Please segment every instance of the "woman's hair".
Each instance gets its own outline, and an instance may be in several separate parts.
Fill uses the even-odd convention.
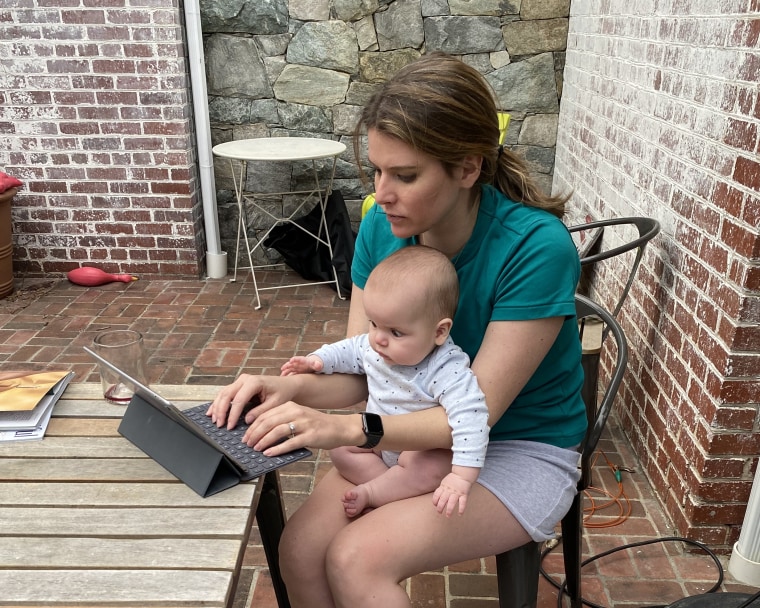
[[[479,156],[483,159],[479,183],[491,184],[512,200],[546,210],[561,218],[568,197],[556,197],[544,194],[531,177],[524,161],[510,150],[499,145],[499,129],[497,109],[491,87],[478,71],[455,57],[439,52],[435,52],[423,56],[401,69],[378,90],[364,107],[354,133],[354,152],[359,160],[360,135],[371,129],[400,140],[417,150],[439,160],[449,174],[466,156]]]
[[[371,272],[367,282],[376,282],[380,288],[390,292],[398,288],[408,292],[412,290],[422,291],[424,296],[418,307],[420,314],[428,315],[436,320],[454,317],[459,299],[459,283],[455,267],[445,254],[436,249],[421,245],[410,245],[394,252],[378,264]]]

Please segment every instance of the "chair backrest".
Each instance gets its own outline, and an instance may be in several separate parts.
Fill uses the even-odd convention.
[[[628,355],[627,341],[621,326],[610,312],[595,302],[580,294],[575,294],[576,312],[579,324],[579,332],[583,333],[587,323],[591,320],[596,323],[601,322],[604,327],[601,349],[589,354],[584,354],[584,358],[590,358],[588,367],[584,364],[584,369],[591,372],[593,378],[587,377],[585,381],[595,393],[597,384],[596,372],[601,352],[612,347],[614,341],[615,351],[609,379],[603,392],[602,398],[597,406],[596,398],[585,399],[588,419],[588,429],[582,444],[581,468],[583,476],[579,485],[579,491],[588,487],[590,480],[590,463],[610,413],[627,367]]]
[[[631,267],[623,290],[611,314],[616,317],[621,309],[630,289],[643,256],[645,245],[660,232],[660,224],[655,219],[644,217],[623,217],[589,222],[568,227],[570,234],[585,231],[593,231],[595,236],[593,240],[596,244],[605,237],[603,232],[606,227],[627,225],[635,227],[638,233],[638,237],[618,246],[606,250],[596,251],[596,247],[592,247],[589,253],[581,258],[581,266],[588,266],[596,263],[622,254],[626,252],[636,250],[635,258]],[[601,239],[597,238],[601,234]]]

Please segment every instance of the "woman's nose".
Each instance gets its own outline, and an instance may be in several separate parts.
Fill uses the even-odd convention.
[[[375,201],[381,205],[388,204],[392,202],[393,195],[388,180],[383,177],[376,175],[374,183],[375,187]]]

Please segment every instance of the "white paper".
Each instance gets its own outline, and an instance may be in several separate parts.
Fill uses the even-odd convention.
[[[43,397],[38,405],[32,410],[0,412],[0,442],[34,439],[41,439],[45,433],[55,404],[59,399],[74,376],[74,372],[70,372],[55,385],[52,390]]]
[[[56,400],[50,399],[48,404],[41,417],[36,427],[16,430],[6,430],[0,431],[0,442],[9,441],[38,440],[43,438],[50,420]]]

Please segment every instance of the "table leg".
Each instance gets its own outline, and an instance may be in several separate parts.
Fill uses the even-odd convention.
[[[260,309],[261,305],[252,257],[252,251],[249,245],[247,230],[247,216],[244,206],[244,192],[245,180],[247,173],[247,161],[240,161],[240,174],[239,179],[235,178],[234,168],[232,158],[230,160],[233,178],[233,182],[235,186],[239,216],[235,257],[234,273],[231,282],[235,282],[237,277],[241,227],[245,241],[245,246],[249,262],[257,303],[256,310]]]
[[[270,572],[273,586],[279,608],[290,608],[289,601],[286,588],[281,576],[279,564],[279,542],[286,521],[279,477],[276,470],[265,475],[263,481],[263,486],[256,512],[256,517],[261,538]]]
[[[238,180],[235,175],[235,166],[234,161],[230,158],[230,168],[236,195],[239,216],[238,217],[237,235],[236,240],[235,258],[233,278],[230,281],[235,283],[237,276],[241,227],[244,225],[243,212],[243,202],[242,195],[245,176],[245,164],[241,162],[240,165],[240,182],[238,185]]]

